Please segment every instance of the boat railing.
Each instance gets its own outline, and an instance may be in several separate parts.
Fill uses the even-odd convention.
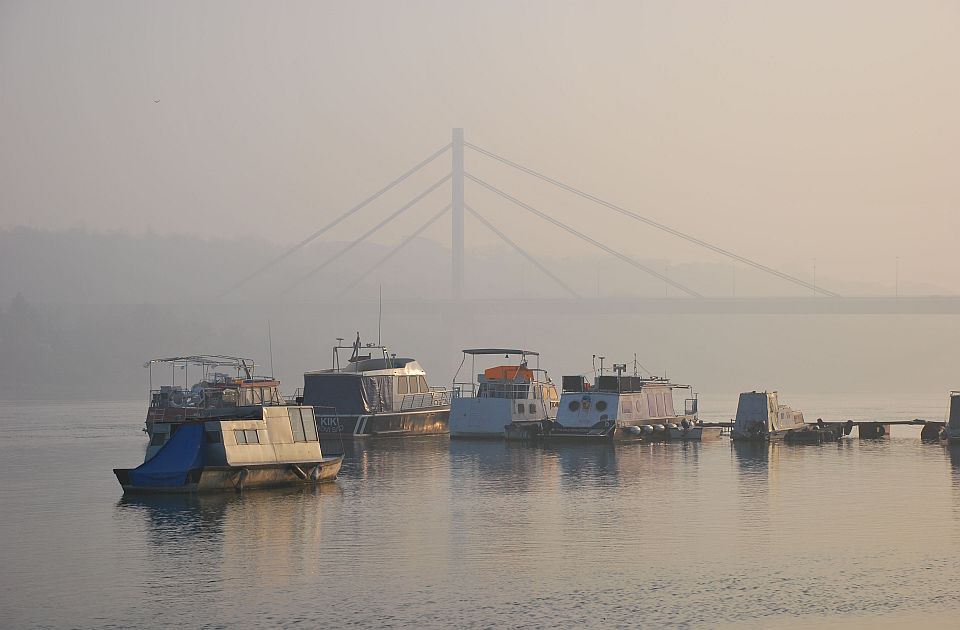
[[[432,388],[429,392],[406,394],[401,397],[400,411],[443,406],[449,406],[453,395],[453,390],[449,390],[436,388]]]

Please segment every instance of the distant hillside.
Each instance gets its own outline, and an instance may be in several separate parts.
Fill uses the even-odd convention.
[[[221,303],[219,295],[249,273],[284,252],[284,248],[264,240],[227,240],[178,235],[104,233],[74,230],[52,232],[26,228],[0,230],[0,304],[20,293],[37,302],[79,304],[136,304]],[[360,243],[354,247],[344,242],[316,241],[224,298],[232,302],[265,302],[284,294],[284,299],[313,303],[337,298],[366,273],[363,282],[345,294],[349,298],[374,296],[382,283],[385,297],[448,297],[450,282],[450,250],[431,240],[417,239],[373,270],[407,234],[394,232],[392,244]],[[589,256],[559,251],[539,261],[576,292],[584,296],[677,295],[681,292],[623,262],[598,252]],[[546,297],[566,295],[566,290],[509,247],[481,250],[471,249],[467,244],[466,285],[471,296],[525,296]],[[745,267],[721,263],[670,264],[633,253],[634,259],[707,296],[751,295],[802,295],[808,290]],[[847,295],[882,294],[890,291],[888,287],[863,286],[828,277],[818,280],[824,286]],[[935,287],[904,287],[903,292],[945,293]],[[330,263],[326,261],[350,246],[349,252]],[[512,235],[522,247],[523,234]]]

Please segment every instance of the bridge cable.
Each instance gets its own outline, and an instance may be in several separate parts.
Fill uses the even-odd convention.
[[[474,217],[507,244],[541,271],[555,282],[567,292],[574,297],[579,299],[581,296],[558,277],[504,234],[485,218],[469,206],[464,203],[464,208]]]
[[[328,231],[347,218],[371,203],[421,169],[451,148],[452,144],[447,144],[389,183],[385,186],[339,216],[295,245],[278,256],[272,259],[218,295],[221,298],[232,292],[310,243],[314,240]]]
[[[287,291],[295,287],[311,277],[349,251],[396,218],[452,178],[452,174],[447,174],[428,188],[388,216],[383,220],[319,265],[287,287]]]
[[[341,297],[350,291],[355,287],[363,280],[412,241],[452,208],[452,204],[449,204],[433,216],[425,223],[414,232],[403,240],[389,252],[357,278],[348,286],[339,293],[337,297]]]
[[[777,270],[687,234],[604,200],[594,195],[578,189],[468,142],[464,142],[464,145],[480,153],[532,176],[608,208],[620,214],[641,222],[680,238],[762,271],[819,293],[832,297],[841,297],[840,295],[796,277]]]
[[[514,204],[570,233],[636,268],[642,270],[693,297],[702,298],[701,294],[643,264],[571,227],[540,211],[469,173],[465,172],[464,177],[499,195]]]

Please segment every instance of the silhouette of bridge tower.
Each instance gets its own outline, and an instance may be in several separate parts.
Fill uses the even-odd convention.
[[[780,271],[664,224],[555,179],[465,140],[462,128],[454,128],[450,142],[432,153],[398,177],[276,257],[268,261],[222,293],[223,297],[287,258],[393,189],[449,151],[451,162],[450,171],[382,220],[291,284],[295,287],[325,268],[449,182],[451,201],[354,280],[344,293],[359,284],[448,212],[451,216],[451,295],[456,302],[464,298],[464,217],[469,214],[574,298],[581,297],[578,293],[484,216],[465,201],[465,183],[469,182],[498,196],[511,204],[650,276],[658,279],[689,297],[702,298],[701,293],[689,287],[603,242],[599,236],[587,234],[538,209],[465,170],[464,154],[466,149],[609,211],[665,233],[747,266],[809,290],[816,296],[841,297],[835,293],[815,284]]]

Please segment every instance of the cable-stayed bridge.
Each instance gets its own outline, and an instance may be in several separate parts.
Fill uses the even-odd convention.
[[[671,313],[870,314],[960,314],[960,296],[846,297],[817,284],[782,271],[657,221],[561,181],[465,140],[463,129],[453,129],[451,142],[435,151],[369,196],[345,211],[279,255],[259,266],[223,292],[220,297],[225,297],[301,250],[444,156],[450,160],[450,171],[317,265],[307,273],[293,279],[288,288],[295,289],[389,225],[396,219],[439,191],[449,188],[449,202],[432,212],[426,221],[380,258],[359,271],[337,298],[342,297],[385,265],[427,229],[449,213],[451,220],[450,294],[436,295],[433,300],[412,300],[407,306],[412,309],[469,303],[472,310],[496,312],[503,300],[470,298],[464,286],[464,218],[469,215],[527,261],[561,290],[565,298],[509,298],[512,311],[541,312],[632,312]],[[723,258],[809,292],[809,297],[712,297],[655,269],[625,252],[609,245],[600,234],[589,234],[568,224],[465,169],[466,150],[476,154],[572,196],[589,205],[623,217],[710,252]],[[674,289],[675,297],[600,298],[584,296],[465,200],[466,183],[492,194],[507,204],[568,234],[617,261]]]

